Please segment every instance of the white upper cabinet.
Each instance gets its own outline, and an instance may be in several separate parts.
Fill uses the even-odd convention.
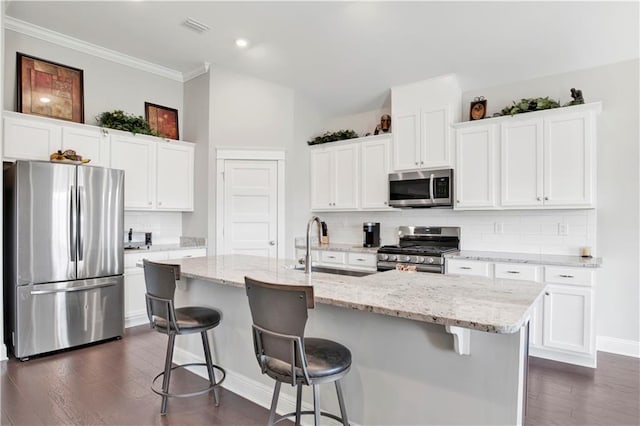
[[[455,76],[447,75],[429,80],[392,88],[392,103],[393,119],[392,123],[393,139],[393,170],[400,171],[439,167],[451,167],[451,124],[460,119],[460,99],[461,93]]]
[[[466,209],[501,208],[510,209],[566,208],[595,208],[595,186],[596,164],[594,151],[596,138],[595,118],[602,108],[600,103],[587,104],[523,114],[455,124],[456,148],[463,151],[456,153],[457,202],[455,208]],[[496,138],[500,140],[495,153],[495,161],[488,150],[487,139],[492,125],[496,128]],[[496,190],[500,195],[500,200],[491,202],[491,192],[486,188],[493,176]]]
[[[503,207],[535,207],[543,205],[543,119],[530,119],[528,120],[511,120],[501,125],[501,141],[500,145],[501,153],[501,203]]]
[[[359,159],[360,146],[356,143],[349,143],[345,145],[324,146],[311,148],[311,196],[312,210],[337,210],[356,209],[358,205]]]
[[[311,206],[312,210],[317,210],[328,209],[332,207],[332,158],[334,154],[329,150],[318,148],[312,148],[310,155],[311,185]]]
[[[109,167],[110,163],[109,157],[110,153],[109,144],[109,135],[104,129],[91,126],[76,127],[66,126],[62,126],[62,145],[61,149],[64,151],[70,149],[83,157],[91,160],[90,165],[105,167]]]
[[[455,184],[456,189],[455,196],[456,200],[454,205],[455,209],[491,209],[496,207],[495,182],[495,168],[494,164],[495,150],[495,125],[477,125],[476,126],[460,129],[456,132],[456,155]]]
[[[390,145],[391,143],[390,138],[364,143],[361,146],[361,209],[383,209],[388,208],[389,192],[388,176],[390,164]]]
[[[161,142],[157,144],[157,162],[156,205],[157,209],[162,210],[193,211],[194,165],[194,150],[193,146],[177,143],[179,142]]]
[[[125,170],[125,210],[152,210],[155,206],[155,196],[156,174],[155,163],[156,153],[155,148],[156,142],[132,136],[111,135],[111,168]]]
[[[61,133],[60,126],[48,120],[43,120],[26,116],[22,117],[22,114],[5,113],[4,121],[3,155],[4,159],[45,160],[49,160],[50,155],[61,148]]]

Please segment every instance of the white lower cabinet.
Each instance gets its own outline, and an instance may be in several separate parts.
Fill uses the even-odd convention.
[[[144,324],[148,322],[145,297],[146,287],[143,268],[135,266],[144,259],[154,261],[158,261],[181,258],[206,256],[206,249],[202,248],[152,252],[143,252],[139,251],[125,252],[125,269],[124,276],[125,296],[124,301],[125,327],[129,327]]]
[[[355,270],[367,272],[377,272],[377,253],[371,253],[333,250],[322,250],[312,249],[311,253],[312,261],[314,266],[324,266],[338,269],[351,270]],[[296,258],[304,260],[305,254],[305,250],[301,248],[296,248]]]
[[[594,274],[593,269],[511,263],[499,263],[459,259],[446,259],[446,274],[467,275],[503,279],[543,282],[547,284],[545,293],[532,308],[529,326],[529,335],[530,355],[583,366],[596,367],[593,288],[594,282]]]

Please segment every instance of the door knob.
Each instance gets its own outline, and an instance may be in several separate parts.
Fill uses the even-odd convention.
[[[270,246],[274,246],[276,244],[275,241],[270,241],[269,244]]]

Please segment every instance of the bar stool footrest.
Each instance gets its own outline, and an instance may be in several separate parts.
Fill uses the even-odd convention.
[[[342,418],[335,415],[327,412],[321,411],[320,414],[322,416],[328,417],[341,423],[341,424],[344,423]],[[274,424],[276,424],[291,417],[292,417],[296,416],[296,412],[290,412],[292,413],[285,414],[281,416],[274,421]],[[313,415],[316,413],[313,411],[301,411],[300,414],[303,415]]]
[[[212,367],[222,373],[222,377],[215,385],[211,385],[204,389],[199,390],[194,392],[181,394],[173,394],[168,392],[164,392],[153,387],[158,379],[164,376],[164,371],[158,374],[152,381],[151,390],[155,393],[161,396],[173,397],[180,398],[184,398],[202,395],[211,391],[222,384],[226,377],[226,371],[221,367],[217,365],[213,364]],[[179,368],[184,368],[188,367],[197,366],[207,367],[207,363],[188,363],[186,364],[178,365],[171,367],[172,371]]]

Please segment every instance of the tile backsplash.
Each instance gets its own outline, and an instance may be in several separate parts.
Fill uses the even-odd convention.
[[[179,244],[182,233],[182,212],[138,212],[126,211],[124,215],[124,225],[125,231],[132,229],[137,232],[153,232],[153,244]]]
[[[540,210],[496,211],[454,211],[450,209],[399,209],[394,211],[384,212],[342,212],[320,213],[320,219],[327,222],[330,241],[337,243],[359,243],[362,239],[362,222],[381,222],[381,244],[397,244],[397,228],[402,225],[415,226],[459,226],[461,230],[461,250],[474,250],[500,251],[545,254],[579,255],[579,249],[583,246],[590,246],[596,256],[596,210]]]

